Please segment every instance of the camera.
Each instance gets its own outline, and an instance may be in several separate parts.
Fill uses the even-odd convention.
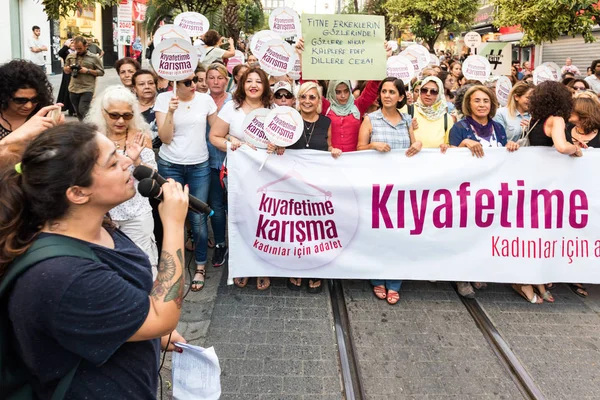
[[[77,77],[79,72],[82,67],[80,65],[74,64],[75,65],[71,65],[70,68],[72,72],[72,77],[75,78]]]

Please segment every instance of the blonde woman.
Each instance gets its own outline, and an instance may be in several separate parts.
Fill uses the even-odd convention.
[[[533,90],[534,85],[524,82],[519,82],[510,90],[507,107],[502,107],[497,110],[494,120],[504,127],[508,140],[517,141],[521,136],[522,132],[526,131],[529,125],[530,116],[529,113],[529,97]]]
[[[116,152],[132,160],[131,171],[137,166],[143,164],[155,169],[157,168],[150,135],[150,127],[145,121],[140,111],[139,104],[135,96],[129,88],[119,85],[108,87],[102,94],[94,98],[85,121],[98,127],[99,131],[115,144]],[[153,231],[154,227],[154,221],[150,204],[148,199],[141,196],[137,190],[138,181],[134,180],[136,193],[134,197],[111,209],[109,213],[113,221],[117,223],[122,231],[139,247],[144,251],[149,258],[152,267],[153,277],[157,275],[158,252]]]

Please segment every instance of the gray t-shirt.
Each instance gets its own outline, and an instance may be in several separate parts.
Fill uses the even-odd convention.
[[[33,37],[31,37],[28,42],[28,46],[30,50],[30,60],[35,64],[41,66],[45,65],[45,59],[44,55],[45,51],[34,53],[31,48],[35,47],[39,48],[45,45],[43,43],[40,39],[36,39]]]

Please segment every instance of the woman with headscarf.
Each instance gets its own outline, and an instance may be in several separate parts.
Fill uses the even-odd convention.
[[[415,107],[413,119],[417,121],[418,128],[415,129],[415,140],[419,141],[423,144],[423,148],[439,148],[443,151],[448,148],[449,132],[453,125],[453,118],[448,112],[443,82],[437,77],[426,77],[421,83],[418,100],[415,103]]]
[[[379,81],[368,81],[360,96],[356,98],[352,95],[351,85],[349,80],[340,80],[338,81],[330,81],[326,97],[323,102],[322,114],[331,119],[331,143],[333,147],[343,151],[341,152],[356,151],[358,140],[358,135],[362,117],[377,98],[378,94]]]

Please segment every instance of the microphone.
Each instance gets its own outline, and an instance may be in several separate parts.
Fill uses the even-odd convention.
[[[147,197],[155,198],[161,201],[163,200],[162,188],[158,181],[150,178],[144,178],[138,182],[138,191],[142,196]],[[189,194],[189,209],[194,212],[201,214],[203,213],[209,216],[213,216],[214,212],[208,205],[195,197]],[[143,167],[153,172],[164,181],[164,178],[163,178],[150,168]],[[134,172],[134,178],[135,176],[135,170]]]
[[[141,182],[144,178],[149,178],[156,181],[161,186],[168,181],[157,173],[158,172],[151,168],[143,165],[134,168],[133,175],[137,180]]]

